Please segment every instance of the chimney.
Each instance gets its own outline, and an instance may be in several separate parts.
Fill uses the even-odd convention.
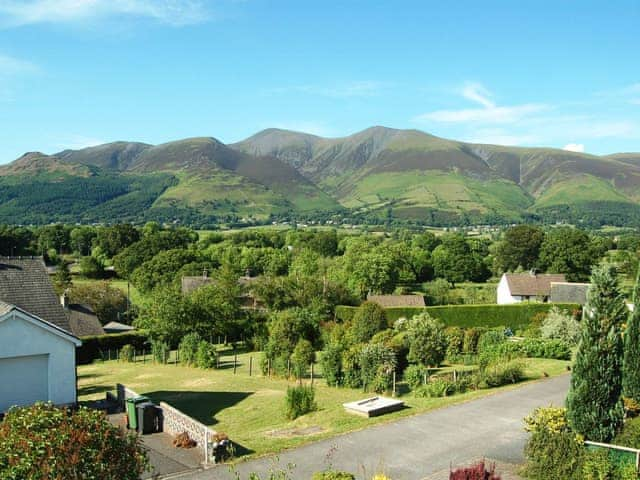
[[[67,292],[66,289],[60,297],[60,302],[64,309],[67,309],[69,305],[69,297]]]

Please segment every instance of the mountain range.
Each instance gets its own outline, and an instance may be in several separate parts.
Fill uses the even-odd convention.
[[[76,150],[67,150],[51,155],[31,152],[0,168],[0,222],[17,223],[145,221],[151,219],[202,226],[223,222],[260,222],[284,218],[325,219],[336,216],[375,223],[391,221],[441,225],[480,223],[507,223],[529,220],[570,223],[629,225],[640,225],[640,152],[598,156],[548,148],[527,148],[467,143],[436,137],[420,131],[373,127],[347,137],[329,138],[280,129],[266,129],[238,143],[226,145],[214,138],[192,138],[156,145],[133,142],[117,142]]]

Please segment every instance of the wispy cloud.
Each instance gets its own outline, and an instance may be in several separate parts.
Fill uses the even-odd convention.
[[[71,149],[75,150],[103,144],[107,142],[99,138],[80,135],[72,135],[66,138],[61,141],[59,139],[57,144],[56,142],[56,148],[61,149],[59,150]]]
[[[388,83],[370,80],[364,81],[357,81],[331,86],[312,84],[283,87],[268,90],[269,93],[282,94],[293,92],[303,93],[334,98],[371,97],[379,95],[382,91],[390,86]]]
[[[462,97],[480,105],[482,108],[467,108],[451,110],[436,110],[419,115],[413,119],[421,123],[430,122],[453,123],[507,124],[519,121],[532,115],[549,109],[549,105],[534,103],[530,103],[506,106],[498,106],[491,98],[491,93],[479,83],[468,83],[458,92]]]
[[[165,24],[177,26],[192,24],[202,22],[208,18],[208,14],[203,2],[196,0],[0,0],[0,25],[7,27],[43,23],[72,23],[112,17],[138,17],[147,18]]]

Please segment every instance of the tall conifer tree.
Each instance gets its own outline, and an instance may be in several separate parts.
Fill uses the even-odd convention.
[[[622,334],[622,326],[626,318],[626,308],[615,270],[612,266],[602,266],[594,268],[583,320],[583,330],[571,381],[571,387],[567,398],[568,418],[573,429],[589,440],[604,442],[609,441],[617,432],[623,423],[624,411],[621,397],[622,389],[622,369],[624,348]]]
[[[624,395],[640,402],[640,303],[640,270],[639,270],[633,292],[632,299],[634,306],[634,310],[629,316],[624,338],[623,390]]]

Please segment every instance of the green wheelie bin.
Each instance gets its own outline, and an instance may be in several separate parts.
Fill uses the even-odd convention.
[[[148,397],[141,396],[126,399],[126,409],[128,417],[129,429],[136,430],[138,425],[137,412],[137,405],[149,401]]]

